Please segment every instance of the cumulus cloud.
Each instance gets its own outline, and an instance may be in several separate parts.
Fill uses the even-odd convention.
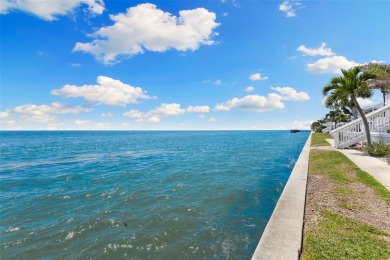
[[[297,129],[306,130],[311,128],[311,124],[312,124],[314,120],[306,120],[300,121],[296,120],[284,125],[279,127],[282,129]]]
[[[16,121],[14,120],[2,120],[0,124],[0,129],[5,130],[20,130],[21,128],[21,127],[16,125]]]
[[[295,17],[297,16],[296,13],[297,10],[303,8],[302,4],[297,0],[287,0],[282,2],[279,7],[279,10],[285,13],[286,17]]]
[[[306,55],[313,56],[331,56],[335,55],[331,48],[327,48],[325,42],[322,42],[320,47],[316,48],[309,48],[303,45],[300,45],[297,49],[297,51],[299,51]]]
[[[376,104],[373,100],[369,99],[357,98],[357,100],[360,106],[363,107],[368,107]]]
[[[243,110],[262,112],[271,110],[276,109],[283,109],[284,105],[282,102],[283,96],[273,93],[271,93],[266,96],[254,95],[248,95],[241,98],[236,97],[224,103],[218,104],[215,106],[215,110],[220,111],[229,111],[233,108],[239,108]]]
[[[10,113],[9,115],[9,112],[5,111],[1,112],[0,113],[0,119],[4,119],[8,117],[9,117]]]
[[[81,112],[88,112],[93,109],[81,106],[69,107],[62,103],[54,102],[49,105],[42,105],[28,104],[20,106],[15,107],[12,111],[13,112],[20,115],[20,121],[37,122],[47,122],[55,120],[57,118],[52,114],[77,114]]]
[[[187,113],[202,113],[209,112],[209,106],[190,106],[186,108],[182,108],[180,104],[174,103],[162,103],[159,107],[155,109],[148,112],[144,112],[137,110],[130,110],[122,115],[129,117],[134,118],[136,122],[145,122],[156,123],[160,122],[161,118],[164,117],[174,116],[181,115]]]
[[[92,14],[102,14],[104,10],[104,2],[101,0],[48,0],[44,1],[28,0],[0,0],[0,14],[7,14],[9,11],[16,10],[32,14],[40,18],[49,21],[57,20],[57,16],[66,15],[70,13],[79,6],[84,5],[88,6],[88,12]]]
[[[294,88],[288,87],[274,87],[270,88],[282,94],[284,100],[301,101],[305,101],[310,99],[310,96],[305,92],[297,92]]]
[[[245,91],[247,92],[251,92],[255,89],[254,88],[253,86],[249,86],[245,88]]]
[[[134,87],[117,80],[108,77],[102,76],[98,76],[97,81],[98,85],[85,85],[81,86],[71,85],[66,85],[60,89],[56,89],[50,92],[52,95],[66,97],[66,98],[73,97],[80,97],[84,98],[87,102],[98,103],[114,106],[125,106],[130,103],[137,103],[139,99],[151,99],[152,97],[148,96],[146,92],[139,87]]]
[[[114,25],[100,28],[94,33],[90,35],[96,39],[89,43],[84,43],[78,42],[74,47],[73,51],[81,51],[93,54],[97,60],[107,64],[111,64],[119,62],[122,58],[129,58],[135,55],[143,53],[145,50],[153,52],[164,52],[170,49],[174,49],[179,51],[196,50],[202,45],[210,45],[215,44],[211,37],[218,34],[212,31],[219,25],[216,21],[216,14],[203,8],[199,8],[191,10],[181,10],[178,17],[158,9],[155,4],[145,3],[127,9],[127,13],[121,13],[117,15],[110,15],[110,19],[114,22]]]
[[[347,69],[360,65],[360,64],[354,61],[350,60],[343,56],[331,56],[333,57],[328,57],[320,59],[312,63],[307,64],[307,68],[310,72],[319,74],[328,73],[341,73],[340,69]]]
[[[71,107],[67,106],[63,103],[53,102],[52,104],[48,105],[42,105],[28,104],[20,106],[15,107],[12,111],[19,114],[40,116],[50,114],[77,114],[81,112],[87,112],[91,111],[91,108],[89,108],[81,106]]]
[[[202,113],[206,113],[209,112],[210,109],[209,106],[190,106],[185,110],[188,112]]]
[[[112,128],[110,123],[99,122],[95,122],[90,120],[83,120],[77,119],[73,121],[73,122],[77,129],[84,130],[103,130]]]
[[[348,60],[346,57],[338,55],[331,50],[333,49],[326,47],[326,42],[322,42],[320,47],[316,48],[309,48],[303,45],[301,45],[296,49],[301,52],[305,55],[314,56],[327,56],[317,60],[315,62],[306,64],[306,66],[309,72],[317,74],[332,73],[340,74],[342,69],[348,69],[362,64],[360,64],[352,60]]]
[[[264,77],[259,73],[255,73],[251,75],[250,74],[249,79],[253,81],[263,80],[267,80],[268,79],[267,75],[266,77]]]

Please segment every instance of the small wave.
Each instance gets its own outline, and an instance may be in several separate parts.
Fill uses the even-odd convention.
[[[129,249],[133,248],[133,245],[129,244],[109,244],[108,243],[107,248],[112,250],[115,251],[121,248],[129,248]]]
[[[10,233],[13,232],[21,230],[20,229],[20,227],[10,227],[5,231]]]
[[[76,234],[72,231],[70,232],[69,232],[65,238],[65,240],[69,240],[73,238],[75,235]]]
[[[234,244],[232,240],[233,239],[227,238],[222,242],[222,252],[226,257],[228,259],[230,255],[230,253],[234,248]]]
[[[245,226],[253,228],[256,227],[256,224],[248,224],[250,225],[245,225]]]

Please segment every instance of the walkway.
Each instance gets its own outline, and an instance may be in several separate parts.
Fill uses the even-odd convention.
[[[365,153],[352,149],[336,149],[345,155],[362,170],[370,174],[379,182],[383,185],[390,191],[390,165],[384,161],[380,159],[366,155]],[[334,146],[334,139],[325,139],[330,143],[333,148]]]

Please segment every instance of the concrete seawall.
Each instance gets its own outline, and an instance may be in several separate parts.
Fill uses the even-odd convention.
[[[252,260],[266,259],[268,260],[277,259],[279,260],[298,259],[301,250],[303,230],[303,224],[308,168],[310,150],[311,134],[310,134],[295,165],[293,170],[288,180],[281,196],[266,227],[252,258]]]

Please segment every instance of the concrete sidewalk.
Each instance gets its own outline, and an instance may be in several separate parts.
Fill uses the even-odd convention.
[[[345,155],[362,170],[370,174],[379,182],[383,185],[390,191],[390,165],[384,161],[380,159],[366,155],[365,153],[352,149],[335,149]],[[333,148],[334,146],[334,139],[325,139],[330,143]]]

